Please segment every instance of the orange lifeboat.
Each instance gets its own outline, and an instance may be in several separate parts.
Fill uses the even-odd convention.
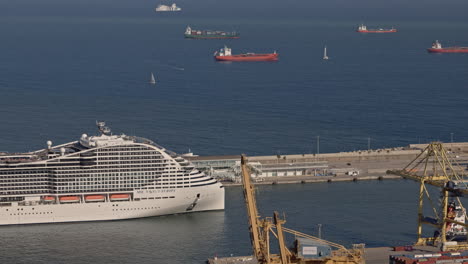
[[[105,200],[105,196],[103,195],[87,195],[89,196],[85,196],[85,201],[88,202],[104,202]]]
[[[44,198],[43,196],[43,201],[46,202],[54,202],[55,201],[55,197],[51,196],[45,196]]]
[[[77,196],[63,196],[59,198],[60,202],[63,203],[76,203],[80,201],[79,197]]]
[[[113,194],[111,195],[110,196],[110,200],[113,201],[126,201],[130,200],[130,194]]]

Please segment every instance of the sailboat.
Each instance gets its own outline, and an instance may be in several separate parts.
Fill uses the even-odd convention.
[[[328,60],[329,58],[327,55],[327,48],[325,45],[324,50],[323,60]]]
[[[151,73],[151,77],[149,83],[154,85],[155,84],[156,84],[155,78],[153,74],[154,73]]]

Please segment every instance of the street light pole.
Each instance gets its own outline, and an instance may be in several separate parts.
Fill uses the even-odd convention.
[[[322,229],[321,231],[322,224],[318,224],[318,238],[321,239],[322,237]]]
[[[319,155],[320,151],[319,152],[320,146],[320,141],[319,140],[320,136],[317,136],[317,155]]]

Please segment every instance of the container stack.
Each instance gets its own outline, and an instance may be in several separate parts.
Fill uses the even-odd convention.
[[[458,252],[441,252],[429,254],[414,254],[392,255],[389,258],[389,264],[468,264],[468,251],[460,251]]]

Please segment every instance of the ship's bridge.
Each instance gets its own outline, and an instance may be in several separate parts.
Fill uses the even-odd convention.
[[[134,141],[124,135],[105,135],[105,134],[98,136],[93,136],[89,137],[85,134],[84,133],[80,139],[80,144],[88,148],[103,147],[109,146],[122,145],[127,144],[135,142]]]

